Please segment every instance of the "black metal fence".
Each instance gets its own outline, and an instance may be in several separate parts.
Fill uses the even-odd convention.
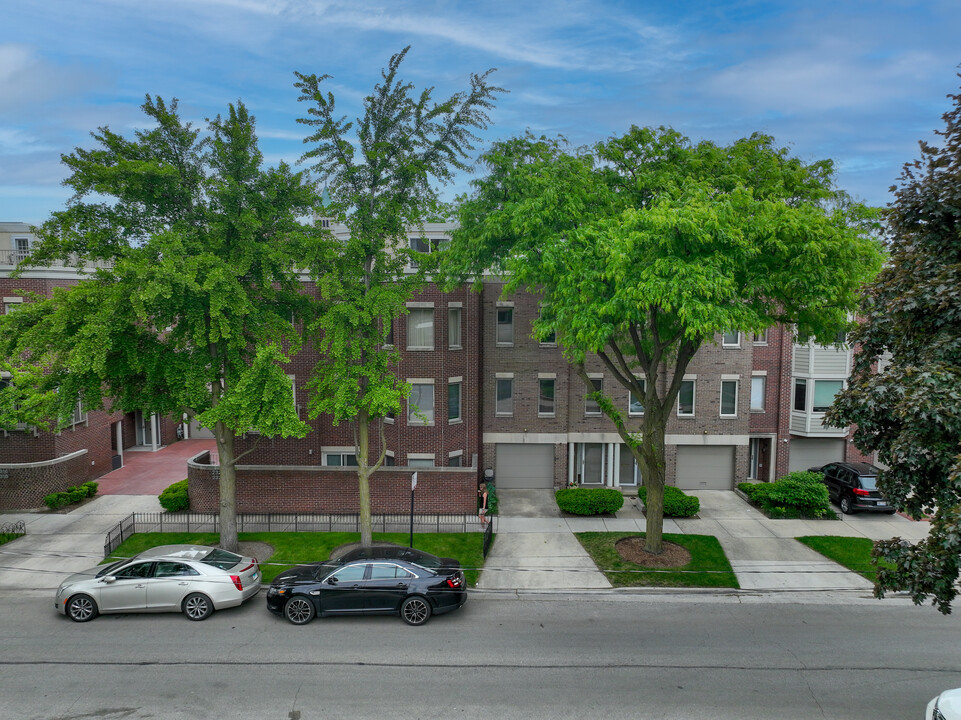
[[[491,522],[488,522],[484,531],[483,548],[483,555],[485,560],[489,552],[492,543],[493,535],[493,527],[494,523],[492,518]]]
[[[138,532],[203,532],[218,533],[220,528],[219,513],[174,512],[173,513],[133,513],[109,531],[106,537],[103,556],[108,557],[125,539]],[[238,532],[359,532],[359,514],[296,514],[246,513],[237,515]],[[477,528],[480,519],[475,515],[414,515],[414,529],[419,532],[467,532]],[[374,532],[407,532],[410,528],[410,514],[397,514],[393,515],[375,515],[371,518]],[[490,532],[485,535],[485,554]]]
[[[25,524],[23,520],[10,523],[0,524],[0,535],[10,534],[13,535],[26,535]]]

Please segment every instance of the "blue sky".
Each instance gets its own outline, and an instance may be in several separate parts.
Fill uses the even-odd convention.
[[[903,164],[917,157],[917,140],[930,138],[950,104],[945,95],[958,91],[961,56],[961,3],[956,0],[759,2],[563,0],[559,2],[352,0],[39,0],[3,4],[0,44],[0,221],[40,222],[68,200],[60,154],[92,145],[89,132],[103,125],[125,134],[146,124],[139,107],[146,93],[180,98],[182,116],[199,124],[241,98],[258,119],[258,132],[267,162],[296,161],[304,150],[293,71],[325,74],[343,112],[353,118],[391,54],[411,44],[402,74],[417,87],[436,86],[438,98],[466,88],[470,73],[496,67],[495,83],[511,91],[498,102],[486,140],[506,138],[528,129],[585,144],[625,132],[632,125],[670,125],[692,139],[726,143],[755,131],[769,133],[805,160],[832,158],[838,163],[840,186],[869,203],[884,205]],[[462,177],[445,195],[467,189]]]

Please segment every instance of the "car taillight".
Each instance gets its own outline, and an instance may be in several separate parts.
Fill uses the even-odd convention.
[[[242,573],[256,566],[256,559],[253,560],[255,561],[244,568],[240,571]]]
[[[458,575],[453,577],[448,577],[446,581],[449,587],[453,589],[459,588],[463,582],[462,578]]]
[[[869,491],[859,488],[854,488],[853,491],[854,494],[860,496],[867,496],[870,494]]]
[[[238,575],[231,575],[230,578],[233,583],[237,589],[237,590],[242,592],[243,588],[240,576]]]

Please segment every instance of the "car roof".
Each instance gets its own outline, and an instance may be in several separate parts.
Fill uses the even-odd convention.
[[[175,558],[187,560],[199,560],[211,553],[215,548],[207,546],[182,544],[180,545],[166,545],[154,547],[144,551],[137,556],[139,558]]]
[[[831,463],[837,466],[847,468],[852,470],[860,476],[875,476],[881,472],[881,469],[869,463],[859,462],[851,462],[844,461],[840,462]]]

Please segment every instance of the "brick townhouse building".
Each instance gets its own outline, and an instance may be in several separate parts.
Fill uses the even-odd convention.
[[[465,286],[449,293],[430,283],[407,303],[408,314],[394,321],[392,336],[401,356],[398,373],[413,389],[402,413],[385,421],[387,464],[371,479],[374,513],[400,508],[408,495],[410,474],[417,470],[422,493],[417,512],[469,512],[477,481],[489,470],[502,488],[555,488],[570,484],[634,488],[641,482],[636,465],[607,418],[586,397],[585,387],[563,357],[559,345],[531,338],[531,323],[539,312],[538,298],[526,292],[503,298],[503,281],[487,277],[478,293]],[[790,328],[772,327],[762,336],[725,333],[699,351],[691,363],[667,432],[667,481],[684,489],[730,489],[742,479],[770,481],[790,471],[836,460],[865,460],[850,441],[850,432],[824,427],[822,414],[848,376],[852,351],[796,344]],[[238,500],[241,510],[350,512],[357,504],[353,433],[350,424],[333,425],[328,417],[318,417],[305,439],[270,439],[247,435],[238,442],[238,452],[249,450],[238,473]],[[86,477],[101,475],[122,451],[134,445],[154,447],[175,440],[176,424],[136,413],[119,416],[89,412],[74,427],[56,435],[24,429],[0,436],[0,469],[53,462],[86,449]],[[76,282],[76,269],[60,267],[31,271],[12,281],[8,272],[33,241],[27,225],[0,223],[0,284],[6,311],[15,311],[18,287],[46,293],[55,285]],[[191,499],[198,509],[216,506],[216,468],[202,460],[191,465]],[[317,356],[307,347],[289,365],[297,411],[307,421],[307,381]],[[644,410],[613,378],[606,378],[600,360],[587,363],[590,375],[634,419]],[[430,249],[446,238],[452,226],[431,223],[409,239],[412,249]],[[187,435],[206,432],[202,428],[184,427]]]

